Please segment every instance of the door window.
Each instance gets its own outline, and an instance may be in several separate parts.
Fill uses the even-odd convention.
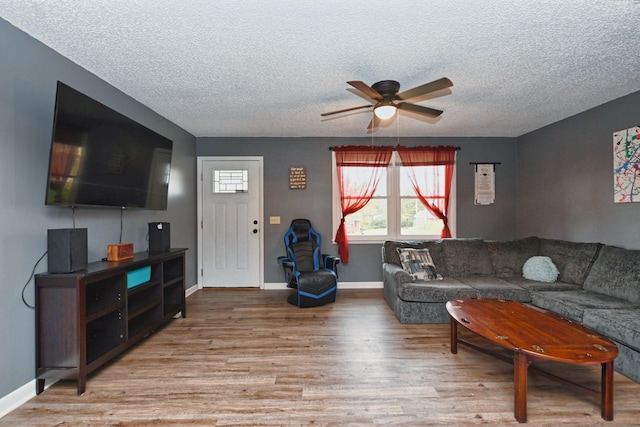
[[[214,170],[213,177],[213,194],[225,194],[248,193],[249,182],[248,179],[248,170]]]

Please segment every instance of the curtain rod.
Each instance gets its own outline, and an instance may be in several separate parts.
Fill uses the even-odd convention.
[[[460,151],[461,149],[461,147],[454,147],[456,151]],[[329,151],[333,151],[335,147],[329,147]],[[436,148],[440,146],[427,146],[431,148]],[[406,147],[409,148],[414,148],[412,147]],[[492,163],[495,164],[500,164],[498,163]]]

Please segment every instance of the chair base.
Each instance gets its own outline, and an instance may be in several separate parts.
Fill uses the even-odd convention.
[[[299,294],[298,292],[291,293],[287,298],[287,302],[300,308],[315,307],[325,305],[336,301],[336,292],[334,291],[322,297],[318,298],[314,298]]]

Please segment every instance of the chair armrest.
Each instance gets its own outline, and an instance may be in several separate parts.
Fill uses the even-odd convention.
[[[325,254],[322,255],[324,265],[326,269],[327,268],[330,269],[336,273],[336,277],[338,274],[337,265],[342,261],[339,257],[331,255]]]
[[[293,267],[293,263],[291,259],[289,257],[285,256],[280,256],[277,258],[277,262],[284,267],[285,266],[289,266]]]
[[[295,270],[295,263],[291,259],[286,256],[281,256],[277,258],[277,262],[282,266],[284,274],[285,281],[288,287],[296,288],[296,280],[294,272]]]

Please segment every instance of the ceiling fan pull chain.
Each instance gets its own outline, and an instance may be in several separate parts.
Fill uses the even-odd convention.
[[[397,137],[397,141],[396,145],[398,146],[400,145],[399,136],[399,127],[400,116],[399,112],[396,112],[397,116],[396,119]]]

